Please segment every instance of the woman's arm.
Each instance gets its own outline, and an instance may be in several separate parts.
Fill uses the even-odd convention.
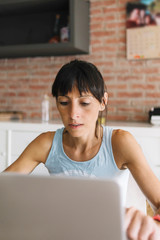
[[[148,200],[153,204],[159,213],[160,205],[160,182],[151,169],[143,153],[141,148],[133,136],[129,133],[125,131],[121,130],[114,130],[112,138],[112,144],[114,157],[118,167],[121,169],[128,168],[136,181]],[[125,218],[126,226],[126,231],[130,239],[160,240],[160,226],[158,222],[153,220],[151,217],[145,215],[141,212],[134,208],[130,208],[126,210],[126,220]]]
[[[41,163],[45,163],[46,160],[52,145],[53,139],[55,132],[47,132],[41,134],[30,143],[23,152],[17,160],[11,164],[8,168],[3,171],[6,172],[15,172],[28,174],[32,172],[37,165]]]
[[[126,168],[128,168],[139,186],[142,191],[148,200],[158,209],[160,208],[160,182],[151,169],[146,159],[140,146],[132,135],[128,132],[121,130],[115,130],[113,134],[112,140],[112,144],[114,157],[118,167],[121,169]]]

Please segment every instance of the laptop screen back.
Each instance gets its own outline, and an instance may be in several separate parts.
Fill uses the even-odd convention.
[[[123,213],[120,187],[115,181],[80,178],[68,178],[48,176],[32,176],[8,174],[0,174],[0,239],[7,240],[57,240],[98,240],[121,240],[125,239],[123,231]]]

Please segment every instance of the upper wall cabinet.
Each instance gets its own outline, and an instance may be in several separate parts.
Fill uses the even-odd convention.
[[[34,57],[35,56],[60,56],[80,54],[87,54],[89,51],[89,1],[83,0],[0,0],[0,58]]]

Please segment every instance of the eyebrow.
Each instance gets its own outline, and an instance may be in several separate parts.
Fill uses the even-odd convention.
[[[91,95],[86,95],[88,94],[84,95],[81,95],[80,98],[82,98],[85,97],[83,98],[88,97],[94,97]]]
[[[91,95],[86,95],[88,94],[84,95],[80,95],[79,97],[76,98],[84,98],[89,97],[93,98],[93,96]],[[70,97],[66,95],[64,95],[60,96],[62,95],[58,96],[58,98],[61,97],[65,97],[69,99],[70,99]]]

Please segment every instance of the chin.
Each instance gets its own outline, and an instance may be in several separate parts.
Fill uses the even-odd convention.
[[[84,131],[80,128],[76,128],[78,129],[74,128],[67,127],[65,128],[68,133],[73,137],[81,137],[84,135]]]

